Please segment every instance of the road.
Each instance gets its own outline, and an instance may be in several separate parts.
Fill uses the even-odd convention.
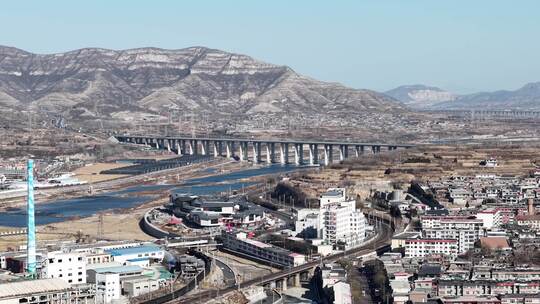
[[[216,266],[220,268],[223,274],[226,287],[227,286],[232,286],[236,284],[235,274],[234,273],[230,267],[221,261],[217,259],[214,259]]]
[[[307,271],[312,268],[322,263],[326,263],[335,262],[346,257],[350,258],[359,256],[373,252],[377,248],[388,245],[393,234],[393,232],[389,224],[383,221],[380,226],[379,232],[375,238],[369,243],[363,246],[352,249],[325,257],[320,260],[313,261],[290,269],[286,269],[279,272],[270,274],[257,278],[243,282],[239,286],[236,284],[230,287],[219,290],[219,294],[223,294],[234,291],[234,290],[251,286],[264,284],[285,277],[301,272]],[[192,296],[181,298],[170,302],[173,303],[205,303],[216,296],[216,290],[207,290]]]

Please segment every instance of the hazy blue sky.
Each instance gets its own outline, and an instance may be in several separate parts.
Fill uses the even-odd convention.
[[[298,72],[324,81],[337,81],[356,88],[368,88],[383,91],[399,85],[419,83],[434,85],[462,93],[480,90],[515,89],[527,82],[540,81],[540,1],[455,0],[345,1],[232,1],[95,1],[72,1],[5,1],[0,9],[0,43],[39,53],[61,52],[84,47],[99,47],[117,49],[151,46],[174,49],[198,45],[246,54],[261,60],[290,66]]]

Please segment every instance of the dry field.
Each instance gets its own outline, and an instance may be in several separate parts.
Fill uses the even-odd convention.
[[[318,171],[296,173],[288,182],[300,189],[310,197],[315,198],[329,187],[347,187],[350,195],[366,198],[375,190],[391,190],[395,187],[406,188],[412,180],[436,180],[443,176],[489,174],[508,175],[528,175],[537,165],[540,166],[540,143],[525,143],[521,144],[480,146],[424,146],[409,150],[400,150],[388,153],[376,155],[369,154],[357,159],[350,159],[341,164],[336,164]],[[480,161],[494,156],[498,160],[499,166],[495,168],[486,168],[479,165]]]

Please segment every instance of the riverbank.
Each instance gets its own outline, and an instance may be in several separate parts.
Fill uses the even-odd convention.
[[[291,166],[286,167],[278,166],[261,166],[234,162],[236,163],[227,163],[205,168],[191,174],[182,173],[182,177],[171,173],[168,177],[157,177],[149,180],[145,183],[102,194],[99,198],[109,204],[113,202],[110,198],[116,198],[113,194],[123,198],[132,198],[151,197],[148,200],[132,207],[102,210],[83,217],[63,219],[61,221],[48,223],[38,226],[37,237],[39,244],[60,241],[81,239],[88,240],[99,238],[115,240],[122,239],[145,240],[150,238],[139,229],[139,222],[143,215],[148,209],[165,204],[171,191],[178,191],[189,192],[200,195],[217,194],[223,192],[235,192],[251,188],[258,184],[263,183],[268,175],[283,174],[295,171],[302,168]],[[0,248],[4,250],[8,247],[15,248],[25,243],[25,235],[19,235],[0,238]],[[49,202],[49,204],[37,206],[35,211],[39,211],[41,207],[53,207],[59,204]],[[21,209],[19,226],[24,226],[25,214]],[[71,203],[72,209],[81,206],[87,202]],[[4,226],[0,230],[12,230],[17,228]],[[102,201],[90,204],[94,207]],[[104,224],[100,225],[100,214]],[[9,215],[3,213],[0,217]],[[99,232],[102,226],[104,231]],[[50,208],[49,212],[53,212]]]

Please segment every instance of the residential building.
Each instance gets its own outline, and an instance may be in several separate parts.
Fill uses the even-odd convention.
[[[453,239],[410,239],[405,241],[405,257],[418,257],[423,258],[429,255],[436,254],[442,254],[447,256],[453,260],[458,254],[458,242]]]
[[[301,209],[296,212],[295,232],[299,235],[304,237],[321,238],[325,242],[341,249],[347,249],[359,245],[364,241],[366,233],[366,220],[364,215],[361,211],[356,209],[356,202],[353,200],[346,200],[345,189],[341,188],[331,188],[320,196],[320,205],[319,209]]]
[[[464,253],[474,247],[475,242],[479,240],[484,234],[483,226],[484,222],[483,220],[469,217],[444,216],[436,217],[431,216],[429,217],[422,217],[423,237],[429,239],[453,239],[458,241],[458,254]],[[423,228],[425,223],[428,228]]]

